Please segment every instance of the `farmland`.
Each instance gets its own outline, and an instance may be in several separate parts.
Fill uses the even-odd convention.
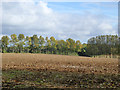
[[[3,80],[2,80],[4,89],[5,88],[26,88],[30,87],[41,88],[41,87],[46,88],[44,87],[51,88],[67,88],[65,87],[72,88],[78,87],[89,88],[97,88],[104,87],[102,88],[111,87],[118,87],[120,84],[119,80],[118,67],[118,59],[106,58],[94,58],[88,57],[74,56],[58,55],[48,54],[50,55],[44,54],[27,54],[23,53],[19,54],[11,53],[5,53],[3,54],[2,55],[2,62]]]

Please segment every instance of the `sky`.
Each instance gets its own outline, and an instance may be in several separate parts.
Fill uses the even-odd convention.
[[[42,1],[36,2],[32,1],[34,2],[3,2],[2,5],[2,37],[3,35],[7,35],[9,36],[14,33],[18,35],[22,33],[23,34],[26,36],[31,36],[35,34],[39,35],[38,36],[42,35],[44,37],[48,36],[49,38],[52,36],[59,40],[61,39],[65,40],[69,38],[71,38],[75,40],[79,40],[83,43],[87,43],[87,40],[92,37],[94,37],[98,35],[106,35],[106,34],[110,35],[110,34],[114,35],[118,34],[118,3],[116,2],[96,2],[98,3],[93,2],[89,3],[85,2],[44,2]]]

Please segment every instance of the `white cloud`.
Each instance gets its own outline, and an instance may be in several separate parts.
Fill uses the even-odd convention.
[[[26,3],[28,2],[22,3],[18,2],[14,3],[3,3],[3,14],[2,12],[3,18],[3,34],[5,34],[9,35],[13,33],[19,34],[22,33],[26,35],[31,35],[36,34],[46,36],[54,36],[58,39],[66,39],[70,37],[70,38],[82,40],[83,42],[87,41],[87,40],[89,37],[98,35],[103,34],[117,34],[117,32],[112,25],[113,22],[110,21],[114,21],[109,19],[105,16],[103,14],[101,18],[101,15],[94,15],[90,13],[78,14],[70,14],[56,12],[50,8],[48,8],[47,3],[41,1],[37,4],[36,4],[33,2]]]

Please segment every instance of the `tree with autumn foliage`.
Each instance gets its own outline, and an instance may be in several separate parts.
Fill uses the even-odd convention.
[[[3,53],[7,52],[7,50],[9,42],[9,37],[7,36],[3,36],[1,41],[2,41],[1,47],[2,45],[2,51]]]
[[[39,49],[39,40],[37,35],[33,35],[31,38],[31,42],[30,51],[32,53],[37,53]]]
[[[58,40],[57,43],[57,48],[58,54],[65,54],[66,46],[66,42],[63,40]]]
[[[16,52],[17,52],[17,45],[18,39],[16,34],[12,34],[11,37],[11,41],[10,39],[11,45],[10,43],[11,47],[10,48],[13,53]]]
[[[31,45],[32,45],[31,38],[32,37],[26,36],[25,41],[24,51],[25,53],[29,53]]]
[[[76,45],[75,40],[71,39],[72,38],[68,38],[67,41],[67,42],[69,46],[68,45],[69,49],[68,47],[68,53],[70,53],[74,52],[75,54]]]
[[[17,46],[19,50],[19,53],[23,52],[23,48],[24,50],[23,45],[25,45],[25,40],[24,42],[25,38],[23,34],[19,34],[18,38],[19,42],[18,42]]]
[[[41,53],[41,49],[45,48],[44,47],[44,44],[45,42],[43,37],[41,36],[40,35],[39,40],[40,48],[39,46],[40,50],[40,54]]]
[[[76,52],[81,52],[82,46],[81,42],[78,40],[76,42]]]
[[[46,44],[45,45],[46,49],[46,53],[50,54],[48,53],[50,53],[51,43],[49,39],[48,38],[47,36],[46,38]]]
[[[57,44],[57,40],[54,40],[56,39],[52,36],[53,37],[50,37],[51,48],[51,52],[52,54],[56,54],[57,46],[56,48]]]
[[[40,53],[53,54],[70,55],[78,55],[91,56],[102,55],[106,55],[106,58],[108,54],[109,56],[113,55],[114,56],[119,54],[119,50],[118,50],[120,46],[119,43],[119,37],[116,35],[102,35],[90,38],[87,43],[88,44],[84,43],[83,44],[78,40],[76,41],[71,38],[69,38],[65,40],[56,40],[53,36],[49,38],[47,36],[44,40],[44,37],[35,35],[31,36],[32,37],[26,36],[25,38],[24,34],[20,34],[17,36],[16,34],[12,34],[10,38],[7,36],[3,36],[0,41],[1,42],[2,52],[3,53]]]

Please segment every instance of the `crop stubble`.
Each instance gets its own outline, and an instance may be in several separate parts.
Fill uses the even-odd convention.
[[[75,72],[87,74],[93,73],[96,74],[118,74],[118,59],[104,58],[93,58],[89,57],[73,56],[58,55],[38,54],[28,54],[24,53],[19,54],[11,53],[6,53],[2,54],[2,69],[19,69],[36,70],[43,70],[54,71],[71,72]]]

